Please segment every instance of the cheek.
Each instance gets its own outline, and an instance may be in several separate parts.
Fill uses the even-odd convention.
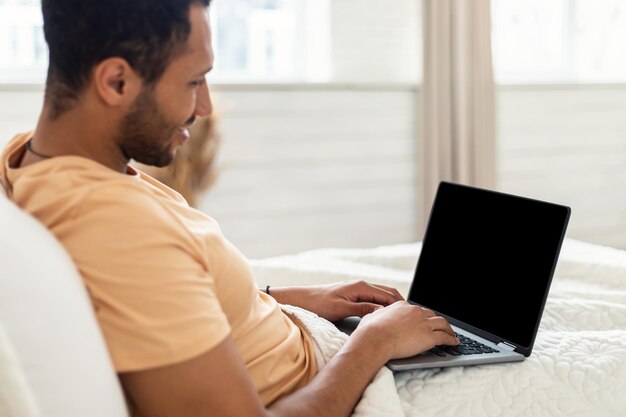
[[[167,103],[167,105],[162,107],[162,113],[166,122],[177,127],[182,126],[189,118],[191,113],[189,111],[190,106],[187,101],[176,100],[171,98]]]
[[[190,90],[187,94],[181,95],[180,99],[178,102],[178,106],[174,109],[177,115],[177,120],[181,120],[185,122],[194,114],[195,110],[196,97],[195,90]]]
[[[189,119],[194,112],[195,104],[195,91],[191,88],[187,88],[183,90],[173,91],[171,88],[168,92],[163,91],[161,96],[159,97],[161,105],[159,106],[162,113],[166,120],[173,124],[182,125]]]

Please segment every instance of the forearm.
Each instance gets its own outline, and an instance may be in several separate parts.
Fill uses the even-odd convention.
[[[296,306],[300,306],[300,301],[304,296],[304,287],[270,287],[270,294],[278,303],[283,304],[287,304]]]
[[[349,339],[340,351],[319,373],[307,386],[276,402],[269,409],[269,415],[273,417],[286,416],[310,417],[325,416],[330,417],[349,416],[356,405],[366,387],[388,359],[387,354],[381,349],[376,349],[371,345],[359,339]]]
[[[345,317],[354,315],[362,317],[375,311],[384,306],[390,305],[403,299],[396,289],[379,285],[370,284],[364,281],[352,281],[326,285],[282,287],[271,287],[269,294],[277,301],[282,304],[289,304],[309,310],[330,321],[335,321]]]

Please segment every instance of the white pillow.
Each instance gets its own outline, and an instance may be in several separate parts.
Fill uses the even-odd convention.
[[[0,326],[0,416],[5,417],[40,417],[41,415],[37,407],[32,391],[29,386],[19,363],[15,352],[1,325]]]
[[[49,231],[35,219],[21,210],[7,199],[0,186],[0,322],[17,355],[17,360],[31,389],[42,417],[129,417],[119,382],[113,368],[86,291],[77,270],[65,250]],[[7,370],[0,368],[0,373]]]

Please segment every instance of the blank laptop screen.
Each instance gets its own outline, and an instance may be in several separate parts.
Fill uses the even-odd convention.
[[[434,204],[409,299],[419,304],[525,347],[529,347],[534,342],[534,334],[540,319],[569,215],[569,208],[555,204],[447,183],[441,183]]]

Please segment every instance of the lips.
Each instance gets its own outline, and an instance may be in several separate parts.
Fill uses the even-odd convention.
[[[185,143],[189,140],[190,136],[189,130],[185,128],[179,128],[177,131],[177,136],[182,140],[180,141],[184,144]]]

